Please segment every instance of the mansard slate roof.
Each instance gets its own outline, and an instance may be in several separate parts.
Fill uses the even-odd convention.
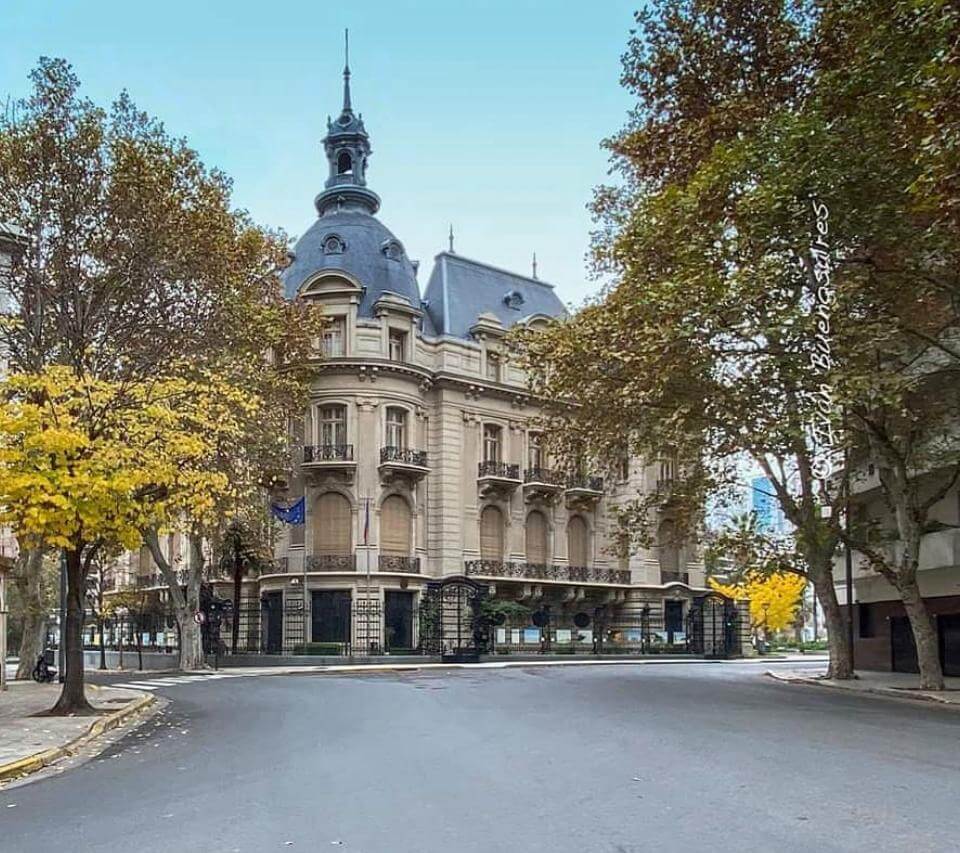
[[[285,294],[288,299],[294,298],[305,283],[319,272],[326,270],[341,271],[357,279],[364,290],[358,313],[360,317],[374,317],[374,303],[386,292],[395,293],[407,299],[414,308],[420,308],[420,295],[414,266],[407,257],[402,245],[387,227],[366,211],[354,208],[340,211],[331,210],[319,218],[294,246],[293,261],[283,273]],[[338,237],[342,244],[338,252],[324,251],[330,237]]]
[[[493,313],[507,330],[520,321],[539,315],[553,318],[566,316],[567,312],[551,284],[502,269],[449,252],[443,252],[438,255],[426,289],[426,311],[438,334],[462,338],[470,338],[470,330],[482,313]]]

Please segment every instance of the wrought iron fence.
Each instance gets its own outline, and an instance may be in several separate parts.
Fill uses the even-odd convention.
[[[353,461],[353,444],[340,444],[332,445],[328,444],[326,445],[308,445],[304,446],[304,464],[327,461]]]
[[[388,555],[380,554],[378,560],[378,571],[383,572],[407,573],[420,574],[420,559],[415,557]]]
[[[520,472],[519,465],[506,463],[497,461],[483,461],[479,463],[478,472],[478,477],[490,477],[520,481]]]
[[[404,448],[393,446],[383,446],[380,452],[380,460],[381,464],[388,463],[395,463],[423,467],[427,467],[427,455],[426,451]]]
[[[630,570],[531,564],[507,561],[474,560],[465,562],[465,574],[481,576],[534,579],[595,583],[630,584]]]

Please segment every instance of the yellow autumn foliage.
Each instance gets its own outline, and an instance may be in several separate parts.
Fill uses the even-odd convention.
[[[722,584],[712,578],[708,579],[710,586],[720,593],[736,600],[749,599],[751,624],[754,629],[761,628],[772,631],[783,630],[793,624],[802,601],[802,596],[806,583],[806,579],[796,574],[785,572],[777,572],[767,575],[755,571],[745,573],[743,582],[738,584]]]
[[[13,374],[0,384],[0,523],[11,525],[21,541],[68,549],[82,543],[99,542],[112,548],[137,548],[144,527],[168,525],[184,515],[203,519],[231,489],[230,478],[213,464],[217,449],[234,445],[243,437],[243,421],[262,404],[259,399],[210,374],[195,378],[159,378],[151,382],[117,383],[76,375],[70,368],[55,366],[36,374]]]

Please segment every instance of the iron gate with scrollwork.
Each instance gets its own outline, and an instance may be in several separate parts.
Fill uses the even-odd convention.
[[[694,599],[687,616],[687,634],[691,651],[709,658],[728,658],[742,653],[740,638],[740,614],[736,602],[718,593],[709,593]]]
[[[457,576],[428,584],[420,605],[420,630],[421,648],[425,654],[441,655],[444,660],[457,662],[476,661],[481,653],[487,651],[489,628],[483,617],[482,605],[487,595],[488,587],[464,576]]]

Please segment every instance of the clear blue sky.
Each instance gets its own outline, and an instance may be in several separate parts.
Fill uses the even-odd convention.
[[[0,27],[0,97],[25,95],[28,73],[40,55],[61,56],[72,62],[88,97],[105,104],[126,87],[140,107],[162,119],[173,134],[186,136],[208,164],[219,166],[235,179],[235,204],[248,209],[257,221],[300,235],[316,217],[311,202],[327,174],[321,144],[327,113],[337,114],[340,105],[343,27],[350,27],[354,108],[362,112],[374,147],[367,182],[383,199],[380,216],[421,263],[421,286],[452,222],[459,253],[528,274],[532,251],[537,251],[541,277],[555,283],[563,301],[577,303],[597,287],[587,279],[584,261],[591,221],[586,209],[593,187],[607,178],[607,158],[598,143],[621,126],[632,103],[619,86],[620,61],[639,1],[605,0],[588,4],[523,0],[385,0],[377,2],[167,0],[161,4],[119,0],[1,0]]]

